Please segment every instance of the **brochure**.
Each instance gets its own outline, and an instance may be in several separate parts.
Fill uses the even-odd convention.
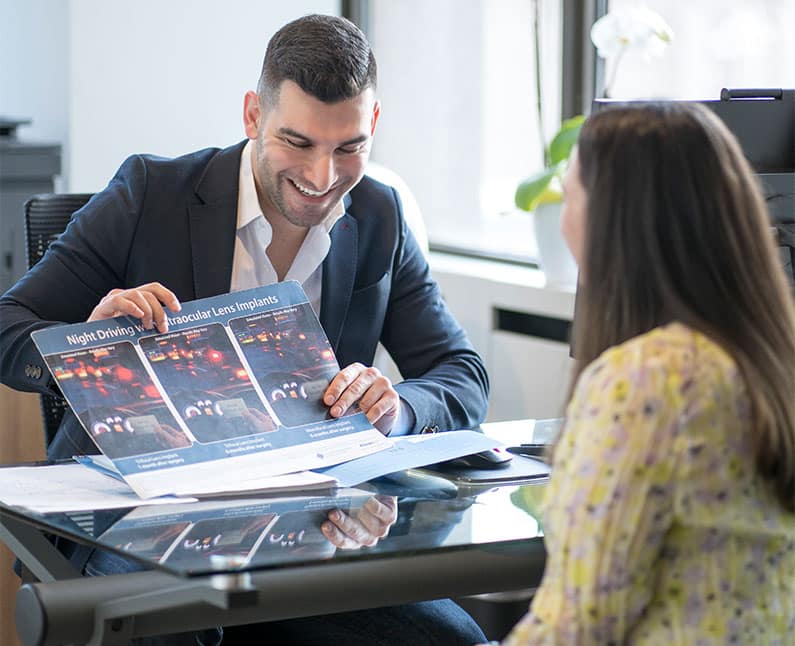
[[[353,487],[375,478],[398,471],[431,465],[492,448],[501,444],[482,433],[470,430],[460,430],[429,434],[410,435],[394,438],[392,447],[384,451],[336,465],[317,470],[321,473],[334,478],[340,486]]]
[[[333,465],[388,448],[392,443],[371,425],[363,413],[356,412],[338,419],[330,418],[321,394],[339,369],[333,350],[299,282],[291,281],[184,303],[179,313],[168,312],[168,333],[144,329],[138,319],[127,317],[46,328],[31,335],[64,396],[95,444],[138,495],[145,498],[169,494],[219,493],[229,490],[256,489],[261,478]]]

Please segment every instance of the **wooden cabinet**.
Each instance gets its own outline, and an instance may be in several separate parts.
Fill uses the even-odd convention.
[[[42,423],[38,395],[30,393],[19,393],[0,385],[0,464],[10,464],[43,459],[45,454]],[[13,615],[15,604],[15,596],[20,584],[12,569],[14,557],[4,545],[0,544],[0,643],[4,646],[18,646],[20,643],[17,638]]]

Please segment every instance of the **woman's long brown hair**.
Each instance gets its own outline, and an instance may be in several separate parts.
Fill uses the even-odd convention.
[[[795,511],[795,306],[771,231],[767,211],[758,183],[735,138],[718,118],[702,105],[662,101],[642,107],[615,107],[590,116],[581,132],[578,145],[580,177],[588,197],[582,284],[579,289],[573,341],[578,360],[572,385],[587,364],[608,348],[669,322],[679,321],[705,334],[723,347],[735,360],[744,379],[751,403],[757,469],[772,486],[784,507]]]

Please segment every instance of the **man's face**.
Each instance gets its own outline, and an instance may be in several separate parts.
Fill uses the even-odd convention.
[[[253,167],[258,196],[265,217],[273,223],[273,219],[282,216],[294,226],[309,227],[319,224],[336,208],[345,193],[360,181],[369,157],[372,138],[380,110],[372,89],[367,89],[355,98],[331,104],[327,104],[304,92],[293,81],[284,81],[281,85],[277,103],[263,109],[256,94],[251,91],[246,95],[244,117],[247,135],[254,140]]]

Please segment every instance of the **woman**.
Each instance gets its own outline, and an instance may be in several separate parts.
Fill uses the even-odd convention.
[[[795,643],[795,307],[771,236],[764,203],[751,170],[733,136],[708,109],[695,104],[663,103],[642,107],[616,107],[588,118],[564,183],[563,234],[582,272],[574,342],[579,362],[564,429],[555,448],[553,473],[544,514],[548,559],[544,578],[529,611],[509,636],[506,644],[632,644]]]

